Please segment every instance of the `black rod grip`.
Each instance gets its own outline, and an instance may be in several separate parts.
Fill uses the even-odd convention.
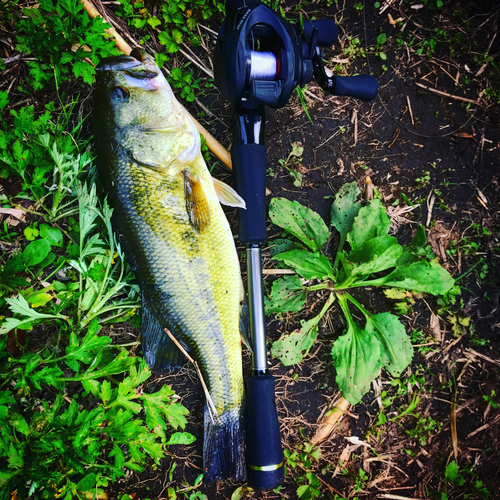
[[[334,87],[331,91],[332,95],[344,96],[348,96],[360,99],[364,101],[371,101],[377,96],[378,90],[378,82],[373,76],[364,74],[366,75],[349,76],[351,77],[334,76],[332,79],[334,83]]]
[[[248,484],[253,488],[259,490],[270,490],[278,486],[284,479],[283,455],[275,399],[275,380],[270,374],[250,376],[246,381],[246,414],[247,468]]]
[[[238,209],[239,225],[239,240],[246,244],[256,244],[263,243],[267,240],[266,223],[266,170],[267,164],[266,149],[264,145],[256,144],[246,144],[233,147],[231,151],[234,178],[236,190],[246,203],[246,209]]]

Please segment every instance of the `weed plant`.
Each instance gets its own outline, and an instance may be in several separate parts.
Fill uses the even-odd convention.
[[[54,123],[50,108],[36,118],[32,107],[23,107],[19,111],[11,110],[13,127],[1,122],[0,164],[2,177],[13,176],[20,178],[23,190],[13,200],[3,195],[3,207],[22,210],[35,219],[25,229],[26,245],[19,246],[6,225],[1,240],[12,242],[3,253],[0,264],[0,305],[6,310],[0,320],[0,499],[8,499],[15,490],[18,498],[104,498],[104,489],[128,470],[142,471],[148,462],[157,467],[169,444],[192,443],[195,437],[183,431],[188,411],[180,404],[171,388],[165,385],[158,391],[148,394],[142,387],[151,374],[143,358],[135,356],[127,347],[135,348],[138,342],[120,345],[102,331],[102,326],[133,317],[139,306],[138,289],[111,226],[112,211],[105,200],[101,202],[97,197],[95,184],[84,180],[93,170],[92,159],[83,142],[77,140],[75,129],[65,130],[66,123]],[[0,99],[3,108],[9,103],[6,93],[1,92]],[[34,203],[36,210],[23,208]]]
[[[398,295],[394,289],[410,294],[429,293],[438,296],[448,294],[454,285],[454,281],[447,271],[439,265],[435,259],[429,260],[429,250],[424,228],[420,225],[410,246],[402,247],[395,237],[389,235],[390,221],[379,199],[374,199],[364,206],[358,199],[361,193],[355,183],[346,184],[336,195],[331,210],[331,225],[339,232],[340,240],[333,263],[321,250],[332,234],[319,215],[301,204],[277,197],[271,201],[269,213],[273,222],[295,239],[287,238],[276,240],[270,250],[275,261],[294,270],[296,274],[277,279],[273,284],[266,302],[266,313],[298,312],[304,309],[308,293],[319,290],[330,290],[321,312],[311,319],[301,322],[301,328],[273,343],[271,353],[288,366],[300,362],[308,353],[317,337],[319,321],[336,299],[346,319],[347,329],[333,344],[332,355],[337,374],[336,381],[344,397],[352,404],[358,403],[383,368],[397,378],[412,360],[413,350],[410,340],[397,316],[390,313],[373,314],[350,294],[349,290],[360,287],[385,287],[389,297]],[[357,307],[365,321],[365,326],[355,321],[350,310],[352,306]]]

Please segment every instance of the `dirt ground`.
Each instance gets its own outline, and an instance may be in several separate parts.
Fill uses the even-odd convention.
[[[432,248],[463,290],[454,304],[445,304],[430,296],[413,304],[402,319],[416,347],[413,363],[396,383],[383,373],[363,402],[350,409],[330,438],[320,445],[321,459],[313,460],[310,468],[320,480],[321,498],[414,498],[425,499],[500,498],[500,412],[483,397],[495,393],[500,400],[499,224],[500,178],[499,94],[489,97],[500,85],[498,21],[500,10],[496,2],[445,1],[439,10],[431,0],[415,5],[397,0],[381,13],[372,3],[341,0],[325,8],[326,2],[297,2],[287,0],[285,9],[290,20],[301,14],[333,18],[341,25],[339,45],[325,51],[327,66],[347,74],[370,72],[380,81],[379,97],[370,103],[325,94],[314,81],[306,88],[311,124],[295,93],[287,107],[277,110],[268,109],[266,129],[270,197],[282,196],[309,206],[328,221],[332,197],[344,183],[355,181],[362,188],[368,175],[390,209],[396,235],[408,242],[419,223],[425,225]],[[340,312],[334,308],[321,322],[319,337],[308,358],[289,369],[273,358],[269,367],[277,382],[277,403],[284,449],[302,454],[320,419],[339,397],[330,355],[332,343],[345,328]],[[174,463],[173,481],[191,485],[202,470],[203,394],[193,367],[186,365],[178,374],[152,379],[151,389],[163,383],[171,384],[190,412],[188,430],[198,438],[194,445],[171,448],[160,469],[130,475],[116,484],[110,498],[126,492],[138,499],[166,499]],[[232,108],[215,88],[196,95],[200,102],[211,111],[199,120],[225,147],[230,147]],[[269,342],[298,327],[300,319],[310,318],[321,302],[320,291],[301,314],[267,318]],[[296,490],[305,469],[289,466],[284,485],[275,492],[247,494],[254,499],[297,498]],[[287,157],[296,141],[304,147],[302,159],[293,166],[303,174],[302,187],[294,186],[292,177],[277,161]],[[375,290],[368,290],[359,295],[373,312],[394,311],[394,302]],[[239,484],[227,481],[198,488],[210,499],[229,499]],[[445,469],[451,460],[456,461],[464,483],[445,481]],[[218,162],[213,174],[224,181],[231,178],[226,169]],[[391,421],[418,397],[418,404],[412,413]],[[451,427],[456,423],[458,449],[454,457]],[[208,66],[208,53],[201,47],[193,49]],[[384,31],[388,41],[375,50],[377,36]],[[268,249],[264,250],[264,268],[273,268]],[[131,327],[115,324],[113,333],[119,336]],[[218,32],[221,19],[212,19],[207,26]],[[202,109],[195,102],[187,106],[196,117]],[[281,233],[269,222],[270,239]],[[245,370],[250,371],[250,355],[245,355]],[[215,38],[206,34],[207,45],[212,48]],[[235,211],[227,213],[236,230]],[[388,420],[382,424],[379,415],[382,407]],[[104,2],[110,12],[114,2]],[[266,276],[268,287],[275,277]],[[426,53],[433,46],[432,58]],[[416,52],[424,44],[423,54]]]
[[[418,302],[403,320],[410,335],[417,330],[414,362],[396,384],[383,375],[374,389],[341,422],[331,438],[320,446],[321,458],[311,466],[321,482],[321,498],[447,498],[500,498],[500,482],[497,472],[500,465],[500,414],[482,396],[499,392],[500,327],[498,310],[499,292],[499,177],[500,143],[498,107],[480,96],[485,87],[499,88],[498,72],[492,81],[473,76],[482,68],[474,54],[498,55],[500,44],[495,35],[500,10],[492,3],[446,2],[442,10],[414,9],[397,1],[381,15],[367,3],[360,14],[351,0],[326,9],[312,3],[302,8],[300,12],[342,20],[340,44],[324,53],[330,69],[342,64],[347,75],[371,71],[380,83],[379,97],[371,104],[325,94],[313,81],[307,88],[311,125],[296,95],[286,108],[267,111],[266,137],[271,195],[296,200],[320,213],[328,221],[332,195],[346,182],[357,181],[361,188],[368,174],[392,212],[398,236],[409,239],[419,222],[427,226],[430,243],[443,264],[459,282],[463,292],[454,305],[442,307],[432,296]],[[301,452],[316,429],[318,421],[338,398],[330,355],[331,343],[344,329],[340,314],[335,310],[322,321],[318,343],[304,361],[288,370],[277,360],[271,360],[271,371],[277,381],[277,403],[284,449]],[[171,383],[191,412],[189,431],[198,436],[198,442],[164,461],[162,469],[127,478],[120,486],[120,492],[137,493],[137,498],[166,498],[172,464],[178,463],[173,477],[191,484],[201,471],[202,415],[203,397],[194,370],[187,365],[179,374],[155,380],[152,384]],[[232,110],[215,90],[198,98],[219,120],[206,116],[206,127],[229,148]],[[394,37],[401,28],[390,25],[388,14],[404,23],[403,33],[412,33],[416,41],[428,40],[440,29],[448,34],[448,41],[437,41],[433,56],[419,55],[405,43],[399,46]],[[268,319],[268,337],[270,341],[298,327],[300,318],[309,318],[317,303],[310,302],[302,315]],[[284,484],[278,492],[254,493],[252,498],[297,498],[297,480],[306,471],[289,466]],[[278,161],[287,157],[295,141],[305,148],[297,168],[303,175],[302,187],[296,188],[288,172],[280,167]],[[454,459],[450,421],[456,420],[458,447],[457,462],[465,483],[461,485],[445,484],[445,466]],[[229,498],[238,485],[228,481],[198,488],[210,499]],[[394,303],[372,289],[362,297],[374,312],[391,311]],[[387,33],[386,61],[375,55],[373,49],[380,32]],[[420,401],[413,414],[391,422],[391,418],[404,410],[418,393]],[[357,37],[366,54],[352,59],[344,53]],[[421,419],[435,424],[428,432],[412,437],[405,431],[417,428]],[[379,391],[386,391],[385,402],[386,424],[376,425],[382,399]],[[214,175],[230,179],[226,170],[218,163]],[[266,268],[273,267],[268,250],[264,252]],[[294,18],[294,3],[287,2],[289,17]],[[281,234],[270,223],[270,239]],[[420,84],[442,91],[441,95],[422,88]],[[353,444],[352,437],[358,438],[365,444]],[[411,212],[400,211],[405,206],[413,207]],[[247,354],[245,367],[249,370],[250,359]],[[234,224],[235,213],[227,213]],[[193,104],[191,113],[201,111]]]

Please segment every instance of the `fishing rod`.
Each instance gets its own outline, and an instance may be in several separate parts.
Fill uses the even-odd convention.
[[[355,97],[365,101],[374,100],[378,91],[378,83],[370,74],[350,77],[330,76],[324,68],[322,47],[329,47],[337,41],[338,29],[334,22],[327,19],[291,24],[258,0],[226,0],[226,16],[219,33],[214,56],[214,70],[215,82],[222,93],[234,106],[236,116],[231,154],[236,189],[246,203],[246,210],[238,209],[239,227],[239,239],[246,245],[251,342],[252,346],[252,374],[246,381],[246,406],[247,468],[249,485],[255,489],[268,490],[276,487],[284,479],[283,456],[275,399],[275,382],[267,367],[266,333],[263,294],[261,246],[266,242],[266,148],[264,144],[265,106],[280,108],[286,105],[296,86],[303,87],[314,77],[322,88],[334,95]]]

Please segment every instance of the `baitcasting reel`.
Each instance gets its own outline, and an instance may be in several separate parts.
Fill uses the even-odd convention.
[[[231,103],[249,108],[253,108],[261,104],[276,108],[285,106],[296,86],[304,87],[314,76],[323,89],[335,95],[346,95],[369,101],[376,97],[378,89],[377,81],[370,75],[362,75],[351,77],[328,76],[323,65],[323,52],[320,47],[328,47],[336,43],[338,36],[338,29],[334,22],[327,19],[312,21],[304,21],[303,25],[289,23],[258,0],[251,0],[244,4],[237,0],[227,0],[226,5],[226,18],[220,30],[214,57],[215,81],[221,92]]]
[[[262,490],[271,490],[284,480],[283,457],[275,400],[274,378],[268,373],[265,318],[263,292],[261,246],[266,240],[266,175],[267,157],[264,143],[265,105],[276,108],[285,106],[295,88],[305,86],[314,76],[323,89],[335,95],[351,96],[367,101],[376,98],[379,86],[373,76],[363,75],[351,77],[328,76],[325,70],[321,48],[334,44],[338,36],[337,26],[331,20],[307,21],[302,26],[290,24],[258,0],[226,0],[226,16],[219,34],[214,57],[215,82],[224,96],[234,105],[236,115],[231,156],[236,190],[246,202],[246,210],[238,209],[239,239],[246,245],[250,326],[252,350],[252,375],[246,379],[246,427],[248,483],[251,487]]]

